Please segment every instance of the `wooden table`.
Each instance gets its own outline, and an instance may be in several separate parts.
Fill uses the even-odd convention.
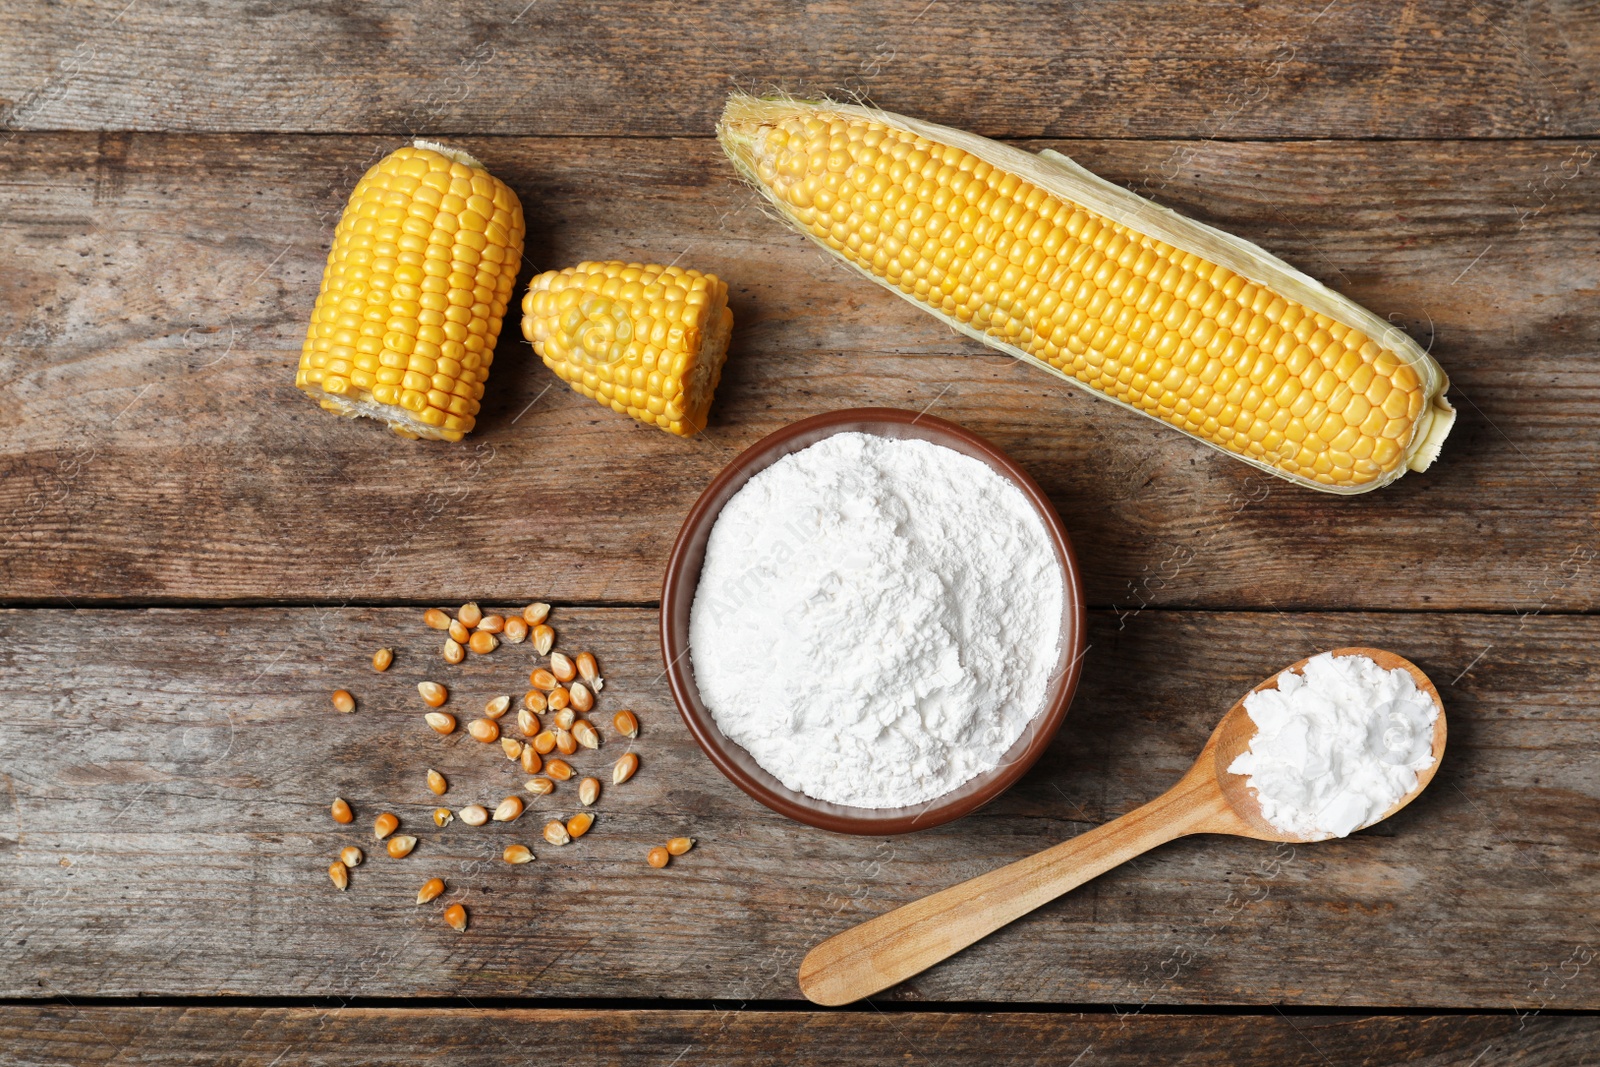
[[[142,0],[41,5],[0,3],[0,598],[0,1059],[7,1063],[886,1063],[1578,1064],[1600,1055],[1600,759],[1596,758],[1600,479],[1600,22],[1590,6],[1499,2],[1190,4],[747,3],[371,2],[320,6]],[[769,814],[722,779],[687,738],[663,682],[655,628],[659,575],[681,515],[713,474],[743,447],[793,419],[862,403],[928,410],[992,438],[1046,487],[1076,542],[1095,609],[1084,681],[1065,728],[1044,760],[1005,798],[961,822],[893,840],[834,837]],[[1070,155],[1107,177],[1263,245],[1411,331],[1447,368],[1461,417],[1435,469],[1355,500],[1295,489],[974,344],[848,273],[766,217],[723,159],[711,130],[728,89],[772,87],[858,93],[887,108]],[[612,415],[563,387],[507,329],[477,432],[463,445],[418,444],[321,413],[293,388],[293,370],[334,222],[361,169],[414,134],[468,147],[520,193],[529,219],[528,272],[593,257],[679,261],[731,281],[736,335],[708,432],[687,443]],[[798,997],[797,961],[827,934],[1115,818],[1179,775],[1227,704],[1279,664],[1344,643],[1384,646],[1414,659],[1437,681],[1450,713],[1451,750],[1427,795],[1373,832],[1308,848],[1189,838],[1112,873],[869,1004],[817,1012]],[[603,798],[595,831],[562,850],[537,840],[543,810],[567,811],[562,793],[510,826],[433,828],[422,768],[450,774],[454,804],[513,793],[522,775],[468,741],[423,730],[413,684],[432,675],[453,685],[460,706],[522,687],[527,645],[446,669],[420,608],[474,599],[498,607],[549,599],[562,645],[601,656],[605,707],[637,710],[643,770]],[[411,859],[370,858],[338,894],[325,865],[388,808],[423,840]],[[428,871],[444,873],[473,916],[460,936],[409,899]],[[645,848],[679,833],[700,845],[663,872],[642,863]],[[510,868],[497,855],[513,839],[536,844],[537,862]],[[335,794],[355,804],[353,828],[329,821]],[[382,677],[365,665],[380,644],[399,653]],[[337,686],[358,694],[354,716],[328,707]]]

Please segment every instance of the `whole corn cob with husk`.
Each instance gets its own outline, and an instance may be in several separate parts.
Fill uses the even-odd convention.
[[[296,384],[335,414],[379,418],[401,436],[458,441],[474,427],[504,313],[511,300],[522,254],[524,221],[518,197],[469,155],[420,140],[389,155],[369,169],[357,185],[338,225],[300,362]]]
[[[970,134],[863,107],[734,94],[718,127],[719,139],[738,170],[771,201],[786,220],[861,272],[955,328],[1288,480],[1330,493],[1366,492],[1432,462],[1454,418],[1443,370],[1405,333],[1250,243],[1179,215],[1095,176],[1056,152],[1034,155]]]
[[[523,302],[523,332],[547,366],[577,391],[617,411],[680,436],[691,436],[704,428],[726,353],[732,325],[727,285],[716,276],[678,267],[616,262],[584,262],[575,267],[543,273],[533,278]]]

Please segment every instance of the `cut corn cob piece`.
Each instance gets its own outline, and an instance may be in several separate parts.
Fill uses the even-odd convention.
[[[616,262],[588,262],[533,277],[523,303],[523,332],[547,366],[578,392],[622,413],[680,436],[691,436],[704,428],[726,354],[732,324],[727,285],[716,276],[685,268]]]
[[[473,428],[504,314],[511,300],[522,253],[524,222],[518,197],[469,155],[419,140],[392,153],[367,171],[355,188],[338,225],[299,365],[296,385],[336,414],[379,418],[401,436],[458,441]]]
[[[868,277],[967,334],[1290,481],[1342,495],[1368,491],[1431,463],[1454,419],[1443,370],[1404,332],[1250,243],[1179,215],[1099,178],[1056,152],[1034,155],[966,133],[863,107],[733,95],[718,126],[719,139],[738,170],[796,227]]]

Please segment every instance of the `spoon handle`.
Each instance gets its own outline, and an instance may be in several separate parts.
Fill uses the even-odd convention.
[[[1180,836],[1205,830],[1226,804],[1212,778],[1190,775],[1162,796],[1117,819],[1036,854],[895,909],[823,941],[804,958],[799,971],[800,990],[814,1003],[829,1006],[846,1004],[878,992],[915,975],[1057,897],[1144,852]]]

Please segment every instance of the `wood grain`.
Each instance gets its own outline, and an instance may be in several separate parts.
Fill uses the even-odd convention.
[[[687,737],[661,682],[653,611],[558,608],[553,618],[563,648],[595,650],[607,679],[600,714],[628,705],[642,720],[639,776],[603,794],[594,831],[561,850],[538,840],[546,813],[571,814],[568,786],[509,826],[433,828],[422,772],[432,765],[453,781],[446,803],[497,802],[524,778],[497,750],[426,730],[413,683],[432,676],[452,686],[451,708],[465,716],[496,692],[520,692],[532,652],[520,645],[448,670],[414,609],[206,609],[0,612],[0,996],[246,995],[795,998],[799,959],[819,941],[863,920],[1081,833],[1147,801],[1188,767],[1222,711],[1275,667],[1323,648],[1365,643],[1406,654],[1437,681],[1451,721],[1450,749],[1430,789],[1393,819],[1347,840],[1297,847],[1206,836],[1176,841],[1103,876],[893,991],[894,999],[1118,1004],[1256,1004],[1546,1009],[1600,1007],[1594,902],[1600,895],[1600,763],[1596,751],[1599,619],[1591,617],[1163,612],[1095,617],[1083,684],[1062,733],[1030,775],[990,808],[947,826],[892,840],[849,838],[806,829],[766,811],[719,777]],[[422,840],[407,860],[372,855],[337,893],[324,868],[345,843],[371,848],[370,819],[387,808]],[[662,872],[644,865],[646,848],[683,833],[700,845]],[[436,909],[454,899],[471,909],[472,928],[460,935],[441,924]],[[415,887],[435,873],[452,886],[438,904],[416,908]],[[534,845],[535,863],[509,868],[497,857],[511,840]],[[341,829],[326,814],[336,794],[355,805],[357,823]],[[380,677],[366,663],[378,645],[396,648],[396,665]],[[357,695],[358,711],[339,716],[327,700],[340,685]],[[607,728],[608,746],[578,767],[603,769],[621,749]]]
[[[1261,243],[1412,330],[1447,368],[1462,415],[1436,468],[1361,499],[1336,499],[1279,483],[1150,421],[1094,399],[964,338],[844,270],[766,217],[707,140],[470,138],[464,141],[520,192],[530,216],[529,262],[543,267],[608,257],[681,260],[731,279],[736,326],[732,357],[706,435],[684,443],[592,406],[538,366],[519,336],[503,340],[479,431],[462,447],[401,442],[375,424],[330,419],[292,388],[292,371],[333,223],[355,178],[394,138],[23,134],[9,146],[0,204],[0,561],[10,602],[209,600],[356,603],[486,595],[627,604],[652,603],[677,521],[717,469],[760,435],[819,411],[872,403],[931,410],[992,438],[1044,484],[1078,546],[1093,603],[1118,607],[1591,610],[1600,587],[1594,527],[1600,480],[1593,458],[1600,432],[1599,191],[1590,163],[1600,143],[1057,142],[1091,167]]]
[[[1594,1018],[1495,1015],[1433,1017],[1272,1015],[1248,1017],[915,1012],[911,1013],[661,1010],[158,1007],[10,1007],[0,1014],[0,1043],[14,1067],[124,1063],[294,1067],[322,1063],[498,1065],[537,1049],[559,1048],[561,1062],[580,1067],[593,1064],[818,1065],[907,1062],[950,1066],[1068,1064],[1076,1057],[1095,1064],[1287,1067],[1359,1062],[1368,1066],[1464,1067],[1477,1056],[1534,1067],[1588,1064],[1600,1027]]]
[[[1600,756],[1596,756],[1600,441],[1600,25],[1590,3],[1425,0],[1247,4],[706,1],[693,12],[660,1],[275,4],[152,0],[0,3],[0,605],[0,659],[0,998],[0,1061],[7,1063],[500,1063],[532,1057],[586,1063],[1582,1064],[1597,1048],[1600,1011]],[[933,411],[991,437],[1042,482],[1074,538],[1097,606],[1083,685],[1063,733],[1019,787],[975,816],[907,838],[828,836],[770,814],[719,777],[682,730],[662,681],[652,605],[677,520],[724,462],[768,431],[817,412],[863,403]],[[1118,182],[1260,243],[1423,338],[1451,376],[1461,418],[1436,469],[1355,501],[1300,492],[979,347],[844,271],[762,214],[709,139],[728,90],[832,92],[1073,157]],[[589,258],[676,259],[731,282],[737,333],[709,432],[685,443],[606,414],[545,373],[509,323],[478,434],[462,447],[415,445],[317,412],[289,383],[334,220],[362,168],[414,134],[473,148],[524,197],[531,232],[524,274]],[[1438,681],[1451,721],[1450,753],[1418,803],[1354,839],[1305,847],[1194,837],[1163,846],[1048,905],[855,1012],[731,1010],[749,999],[796,999],[800,958],[830,934],[1114,820],[1179,778],[1222,710],[1269,670],[1315,650],[1359,642],[1409,655]],[[492,749],[423,728],[415,681],[446,680],[463,719],[493,693],[520,693],[533,654],[525,645],[448,669],[412,610],[347,605],[553,599],[563,646],[596,650],[609,681],[596,722],[627,704],[643,719],[640,775],[602,795],[596,829],[565,849],[541,843],[542,820],[573,810],[566,786],[512,825],[432,827],[423,769],[448,773],[452,808],[513,793],[524,776]],[[338,1007],[347,997],[620,998],[561,1008]],[[423,840],[408,860],[373,855],[370,818],[390,808]],[[937,1002],[1102,1005],[1092,1013],[938,1010]],[[663,872],[642,863],[647,847],[686,832],[701,843]],[[370,854],[341,895],[324,867],[349,842]],[[1170,1005],[1266,1005],[1249,1014],[1164,1015]],[[444,900],[417,908],[414,887],[435,872],[451,883]],[[80,999],[150,994],[208,1000],[87,1006]],[[443,927],[437,911],[457,899],[473,912],[465,935]],[[534,845],[538,861],[513,869],[497,858],[511,840]],[[622,749],[608,728],[606,750],[575,763],[600,773]],[[380,643],[400,650],[387,676],[366,666]],[[348,829],[327,818],[336,793],[357,807]],[[230,995],[297,999],[297,1006],[227,1005]],[[335,686],[357,692],[355,715],[331,711]],[[1452,1013],[1368,1015],[1378,1005]]]
[[[885,4],[788,4],[775,0],[705,2],[689,16],[676,4],[614,0],[574,7],[542,0],[421,5],[384,0],[348,6],[103,0],[69,5],[7,4],[0,11],[0,116],[18,128],[250,131],[707,135],[731,87],[862,93],[885,107],[999,136],[1350,137],[1592,135],[1600,131],[1596,92],[1600,27],[1582,4],[1425,0],[1400,7],[1375,0],[1322,4],[1045,3],[1017,4],[906,0]]]

